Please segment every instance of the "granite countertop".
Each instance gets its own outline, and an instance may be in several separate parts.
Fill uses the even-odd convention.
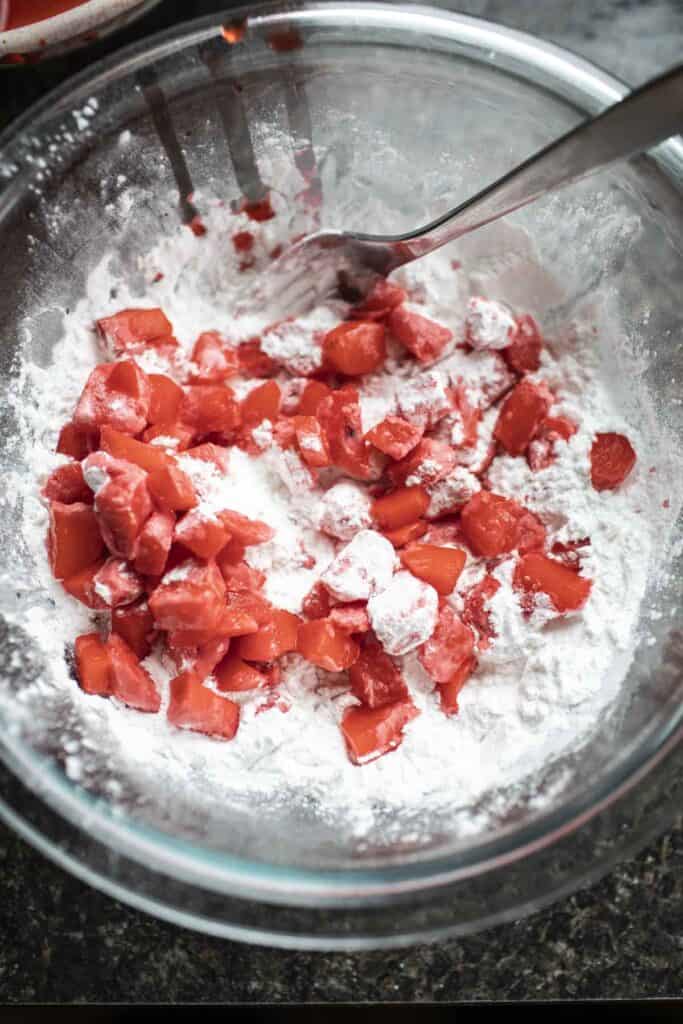
[[[397,951],[354,955],[281,952],[205,937],[155,920],[94,891],[53,865],[5,828],[0,826],[0,1002],[223,1001],[227,1002],[471,1000],[683,996],[683,932],[680,925],[683,890],[683,823],[680,818],[671,830],[634,859],[621,865],[600,883],[533,916],[465,939]],[[573,49],[634,84],[680,59],[683,36],[683,0],[500,0],[465,0],[440,4],[532,32]],[[229,8],[229,2],[167,0],[138,24],[83,53],[11,73],[10,87],[0,99],[0,125],[65,77],[121,45],[191,15]]]

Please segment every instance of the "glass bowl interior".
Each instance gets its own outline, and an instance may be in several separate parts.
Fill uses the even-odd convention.
[[[622,93],[620,84],[568,54],[514,32],[439,11],[368,4],[312,4],[284,12],[268,7],[231,13],[226,33],[215,17],[140,46],[71,83],[6,133],[0,155],[0,237],[6,258],[0,280],[0,377],[5,396],[17,392],[23,357],[47,367],[61,331],[62,312],[79,301],[89,271],[114,247],[123,273],[134,279],[138,257],[188,216],[188,192],[201,212],[203,195],[235,202],[273,188],[290,198],[307,183],[296,169],[313,164],[321,185],[323,225],[394,234],[429,221]],[[382,816],[364,837],[301,801],[288,806],[241,801],[235,792],[221,805],[199,811],[191,795],[137,790],[133,778],[120,778],[114,807],[106,772],[75,780],[67,777],[69,725],[54,706],[43,722],[23,723],[14,713],[27,680],[50,680],[54,669],[32,642],[27,608],[44,600],[25,541],[21,504],[7,488],[0,509],[0,565],[3,756],[16,773],[86,836],[165,876],[223,893],[238,892],[273,901],[319,904],[372,902],[453,879],[480,875],[562,834],[613,797],[663,750],[680,729],[681,703],[679,602],[681,571],[679,527],[662,540],[641,615],[638,648],[619,696],[580,750],[553,760],[544,773],[512,792],[493,792],[482,802],[482,829],[462,829],[473,810],[454,801],[439,812]],[[594,304],[603,359],[625,414],[649,435],[663,501],[675,472],[683,425],[680,290],[682,268],[681,145],[673,140],[658,151],[535,204],[509,220],[529,233],[541,260],[563,284],[563,294],[539,288],[533,310],[549,333],[561,334],[579,308]],[[492,226],[461,242],[457,254],[510,261],[506,298],[515,302],[515,247],[505,230]],[[21,406],[4,400],[0,412],[0,464],[6,474],[22,472]],[[386,212],[373,213],[378,195]]]

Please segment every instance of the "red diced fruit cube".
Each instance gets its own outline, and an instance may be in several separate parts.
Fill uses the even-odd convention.
[[[185,424],[176,422],[172,423],[160,423],[146,429],[142,436],[144,442],[162,450],[166,449],[171,452],[180,452],[189,448],[195,442],[196,434],[194,429]]]
[[[512,343],[503,350],[503,355],[510,369],[520,374],[535,372],[540,368],[540,357],[543,345],[542,339],[539,328],[534,319],[528,313],[516,318],[516,331]]]
[[[135,569],[144,575],[155,576],[161,576],[165,570],[167,561],[173,538],[176,520],[173,512],[159,511],[152,513],[142,528],[138,537],[134,562]]]
[[[375,371],[381,367],[386,357],[385,329],[382,324],[364,321],[350,321],[339,325],[324,336],[322,348],[326,364],[341,374],[348,376],[358,376]]]
[[[213,673],[217,666],[227,654],[231,643],[230,637],[217,637],[198,645],[192,655],[186,652],[183,666],[184,670],[190,670],[197,682],[203,682],[209,675]]]
[[[214,562],[203,564],[189,559],[167,574],[149,598],[149,605],[158,628],[169,631],[180,630],[200,630],[211,631],[218,627],[226,610],[224,579]]]
[[[161,703],[160,696],[151,677],[140,664],[138,658],[122,637],[115,633],[111,633],[106,643],[110,664],[111,695],[116,697],[128,706],[144,712],[158,712]]]
[[[417,540],[426,534],[428,528],[428,523],[421,519],[402,527],[388,531],[384,530],[383,534],[395,548],[401,548],[407,544]]]
[[[204,734],[222,740],[231,740],[237,732],[240,712],[239,705],[228,699],[218,695],[197,681],[189,671],[175,678],[171,683],[171,695],[167,713],[168,721],[175,726]]]
[[[318,580],[309,592],[302,604],[302,609],[304,616],[308,619],[317,619],[324,618],[329,614],[331,607],[331,600],[329,592],[325,586]]]
[[[382,278],[376,281],[363,301],[351,310],[351,315],[353,319],[378,321],[385,319],[394,308],[401,305],[407,299],[407,294],[401,287]]]
[[[454,410],[460,415],[460,436],[457,442],[457,448],[472,448],[476,446],[478,440],[479,426],[481,419],[481,410],[470,401],[466,387],[463,383],[459,383],[453,388],[449,392]]]
[[[473,496],[461,511],[461,528],[464,539],[475,555],[488,558],[511,552],[517,545],[518,533],[519,506],[513,501],[497,494],[482,490]]]
[[[387,474],[396,487],[401,484],[430,486],[450,473],[456,464],[456,453],[448,443],[432,438],[423,438],[408,456],[389,467]]]
[[[218,688],[223,691],[240,692],[263,688],[269,686],[269,679],[267,675],[245,661],[237,655],[230,651],[219,664],[214,672]]]
[[[401,460],[412,451],[420,441],[423,433],[421,428],[400,417],[390,415],[374,427],[365,435],[365,439],[382,452],[395,460]]]
[[[375,473],[371,458],[372,449],[363,438],[358,393],[355,389],[347,386],[331,393],[318,404],[317,415],[328,443],[332,464],[353,478],[364,480],[372,479]]]
[[[543,593],[547,595],[556,611],[563,613],[580,609],[585,603],[591,591],[592,583],[589,579],[579,576],[576,571],[568,567],[562,562],[551,559],[539,552],[531,552],[520,559],[516,567],[513,582],[515,587],[528,593]]]
[[[246,546],[236,538],[232,537],[219,553],[216,559],[218,565],[225,578],[226,575],[225,569],[228,571],[243,561],[246,551]]]
[[[111,690],[110,665],[109,652],[106,645],[97,632],[78,636],[75,641],[74,649],[76,665],[76,671],[81,689],[88,694],[104,696],[108,696]]]
[[[274,529],[262,521],[252,519],[238,512],[231,510],[224,510],[219,513],[221,521],[232,537],[237,539],[246,546],[262,544],[272,539],[274,535]]]
[[[429,544],[413,544],[401,553],[401,560],[404,566],[417,577],[432,585],[440,595],[445,596],[452,592],[466,562],[466,553],[461,549],[442,547]]]
[[[265,575],[243,562],[236,563],[223,561],[223,551],[217,560],[228,590],[236,593],[258,591],[263,585],[265,581]]]
[[[394,337],[422,363],[432,363],[440,356],[447,344],[451,341],[453,336],[451,331],[434,321],[408,310],[403,306],[398,306],[392,310],[387,320],[388,327]]]
[[[464,623],[475,631],[478,637],[477,647],[481,651],[488,649],[497,635],[492,624],[489,605],[490,601],[500,588],[500,581],[488,574],[464,594],[464,606],[462,614],[462,619]]]
[[[315,416],[296,415],[293,420],[298,448],[302,458],[308,465],[314,468],[322,468],[330,465],[330,455],[326,439],[319,421]]]
[[[173,329],[171,324],[160,308],[144,309],[130,308],[96,322],[97,331],[104,342],[107,350],[113,357],[126,353],[140,351],[150,344],[172,337]]]
[[[164,510],[179,511],[188,511],[196,506],[198,501],[194,486],[189,476],[180,469],[171,457],[165,464],[149,473],[148,480],[149,492]]]
[[[432,635],[422,646],[419,653],[419,659],[428,675],[438,684],[445,684],[460,671],[463,665],[473,660],[475,641],[473,633],[462,621],[450,605],[444,604],[439,613],[436,627]]]
[[[93,591],[104,603],[107,607],[114,608],[132,603],[143,594],[144,590],[142,581],[136,572],[131,569],[125,559],[109,557],[93,576]]]
[[[477,663],[475,658],[471,658],[470,660],[464,661],[461,665],[446,683],[437,685],[441,709],[446,715],[450,716],[458,713],[458,695],[476,667]]]
[[[160,448],[137,440],[108,426],[104,426],[101,431],[100,440],[101,449],[116,458],[135,465],[149,473],[166,466],[169,462],[169,456]]]
[[[547,414],[550,404],[550,398],[546,389],[529,380],[523,379],[503,402],[493,434],[509,454],[514,455],[523,454]]]
[[[53,576],[60,581],[71,577],[90,566],[99,559],[104,550],[104,545],[95,513],[92,506],[80,502],[69,504],[53,501],[50,505],[47,543],[49,563]]]
[[[81,462],[70,462],[53,470],[41,492],[48,500],[60,502],[64,504],[72,504],[78,501],[90,505],[93,501],[93,496],[91,491],[84,479]]]
[[[147,485],[148,475],[135,465],[103,453],[95,453],[87,457],[83,464],[85,478],[88,482],[97,481],[95,497],[95,512],[103,539],[112,554],[125,558],[134,557],[138,537],[143,526],[152,511],[152,505]]]
[[[189,457],[213,464],[222,475],[228,473],[230,458],[230,449],[210,442],[209,442],[187,449],[186,454]]]
[[[517,537],[517,549],[521,555],[544,547],[546,538],[545,528],[541,521],[532,513],[518,506]]]
[[[358,644],[352,639],[347,630],[328,618],[302,623],[299,628],[297,650],[306,660],[320,668],[333,672],[343,671],[354,663],[359,654]]]
[[[555,448],[557,443],[562,440],[567,441],[576,433],[577,429],[576,425],[566,417],[559,416],[557,417],[546,417],[541,424],[534,438],[529,444],[526,455],[529,466],[535,472],[547,468],[554,460],[556,455]]]
[[[166,375],[162,374],[148,374],[150,389],[150,404],[148,416],[149,423],[153,425],[175,422],[183,395],[183,390],[176,382]]]
[[[367,603],[362,601],[342,604],[332,608],[329,612],[329,618],[331,622],[345,630],[349,633],[367,633],[370,629],[370,623],[367,611]]]
[[[274,660],[284,654],[297,649],[297,634],[300,621],[297,616],[284,610],[273,609],[270,616],[269,620],[254,633],[248,636],[240,637],[236,644],[235,653],[247,661],[268,662]]]
[[[207,560],[215,557],[225,545],[229,538],[228,532],[222,523],[217,519],[208,517],[198,512],[190,511],[184,515],[175,528],[174,540],[182,544],[195,555],[199,558]]]
[[[276,381],[269,381],[251,390],[242,401],[241,408],[242,423],[249,428],[257,425],[266,419],[274,424],[279,414],[281,402],[281,390]]]
[[[343,715],[341,727],[349,758],[355,765],[362,765],[370,762],[398,747],[402,741],[404,727],[418,715],[419,711],[409,698],[378,708],[352,707],[347,709]]]
[[[388,495],[377,499],[372,503],[371,512],[373,518],[383,530],[396,530],[415,522],[423,515],[429,504],[429,497],[425,490],[419,486],[399,488]]]
[[[133,361],[111,364],[101,364],[92,371],[77,404],[73,417],[73,424],[80,432],[94,432],[106,424],[124,433],[134,435],[143,431],[148,421],[151,391],[147,377]]]
[[[373,640],[364,645],[358,658],[349,670],[349,676],[352,694],[356,697],[368,708],[378,708],[408,698],[408,690],[401,674],[394,660],[387,655],[379,643]]]
[[[316,416],[319,404],[332,393],[330,387],[321,381],[313,380],[308,380],[305,385],[301,395],[298,407],[296,411],[299,415],[312,416]]]
[[[225,385],[194,385],[185,389],[184,395],[180,406],[180,420],[193,428],[199,434],[205,435],[216,432],[231,431],[241,423],[240,407],[231,389]]]
[[[220,334],[214,331],[201,333],[194,346],[192,354],[192,365],[189,377],[190,382],[201,384],[215,384],[223,381],[239,372],[240,368],[238,355],[236,350],[230,348]]]
[[[94,610],[103,610],[108,607],[105,601],[95,592],[95,578],[104,564],[105,559],[101,559],[86,568],[62,581],[62,585],[65,591],[78,600],[87,607]]]
[[[590,452],[591,470],[591,481],[594,488],[598,490],[612,490],[620,486],[628,476],[636,462],[636,453],[627,438],[620,433],[597,433]]]
[[[242,343],[238,347],[238,356],[242,372],[245,376],[263,378],[274,376],[278,371],[278,364],[260,349],[260,339],[253,339]]]
[[[97,448],[97,436],[78,430],[74,423],[70,422],[63,426],[60,432],[56,449],[58,453],[67,455],[74,459],[80,461]]]
[[[139,659],[144,659],[151,651],[154,628],[154,620],[146,599],[136,604],[115,608],[112,613],[111,627],[113,632],[122,637]]]

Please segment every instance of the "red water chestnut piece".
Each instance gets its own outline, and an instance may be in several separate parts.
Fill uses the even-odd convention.
[[[183,395],[183,390],[172,378],[163,374],[148,374],[150,389],[150,404],[148,416],[148,422],[152,425],[175,422]]]
[[[348,321],[327,332],[323,340],[323,353],[326,364],[341,374],[348,376],[358,376],[378,370],[382,365],[386,356],[385,329],[382,324],[365,321]]]
[[[97,518],[91,505],[79,502],[69,504],[53,501],[50,505],[47,544],[49,564],[53,575],[56,579],[61,580],[71,577],[90,566],[99,559],[105,549]]]
[[[377,499],[372,503],[371,510],[372,517],[383,530],[395,530],[416,522],[425,512],[429,504],[429,497],[426,491],[419,485],[409,487],[400,487],[386,496]]]
[[[462,621],[450,605],[444,604],[440,611],[436,627],[432,635],[422,646],[419,653],[419,659],[428,675],[438,684],[446,684],[461,671],[462,667],[473,659],[475,642],[474,634]]]
[[[190,371],[188,378],[191,384],[217,384],[236,374],[241,370],[237,350],[229,347],[223,337],[217,331],[208,331],[199,335],[192,352]]]
[[[108,353],[115,357],[125,354],[137,352],[160,341],[169,339],[173,334],[173,326],[160,308],[144,309],[130,308],[96,321],[97,331],[105,346]]]
[[[376,708],[409,698],[408,690],[400,671],[394,660],[386,654],[380,644],[375,640],[365,643],[358,658],[348,671],[351,684],[351,691],[367,708]]]
[[[377,708],[355,707],[348,708],[343,715],[341,727],[349,758],[356,766],[369,763],[399,746],[402,741],[404,727],[420,713],[409,698]]]
[[[352,665],[359,655],[359,647],[347,630],[330,619],[326,618],[302,623],[299,627],[297,647],[298,652],[308,661],[320,668],[334,672],[342,671]]]
[[[215,693],[197,681],[191,672],[184,672],[171,681],[171,695],[167,713],[168,721],[177,727],[191,730],[222,740],[231,740],[235,735],[239,725],[240,709],[238,704]]]
[[[75,641],[74,649],[76,665],[76,671],[80,687],[87,693],[94,695],[107,696],[111,693],[110,660],[108,648],[97,632],[78,636]]]
[[[503,402],[494,431],[494,436],[511,456],[523,454],[547,415],[551,398],[545,387],[524,378],[512,391]]]
[[[394,460],[401,460],[411,452],[421,440],[423,432],[422,428],[398,416],[390,415],[375,426],[365,436],[365,440],[370,442],[376,448]]]
[[[537,371],[540,366],[540,357],[543,345],[542,339],[538,325],[530,315],[525,314],[516,318],[516,330],[514,338],[511,344],[502,351],[509,368],[520,374],[524,374]]]
[[[78,502],[92,505],[93,499],[92,492],[84,480],[81,462],[70,462],[56,468],[49,476],[42,490],[43,496],[52,501],[58,501],[64,504],[71,504]]]
[[[591,580],[583,577],[560,561],[552,559],[539,552],[531,552],[520,559],[516,567],[513,582],[515,587],[528,593],[543,593],[548,596],[554,608],[560,613],[578,610],[584,605],[590,593],[592,585]]]
[[[318,404],[317,415],[326,438],[333,465],[355,479],[367,480],[374,478],[375,472],[371,459],[372,449],[363,437],[358,394],[355,388],[347,386],[331,393]]]
[[[432,585],[440,595],[445,596],[452,592],[466,562],[466,552],[461,549],[426,544],[414,543],[402,551],[401,560],[404,566],[417,577]]]
[[[122,637],[116,633],[111,633],[105,645],[110,659],[110,693],[128,706],[141,711],[154,713],[159,711],[161,700],[154,682],[148,672],[141,666],[138,658]]]
[[[154,619],[146,600],[142,600],[136,603],[123,607],[116,607],[112,613],[111,628],[113,632],[122,637],[139,659],[143,659],[150,653],[155,629]]]
[[[453,336],[450,330],[435,322],[419,314],[410,311],[404,306],[398,306],[392,310],[387,319],[388,328],[395,338],[417,358],[421,363],[432,363],[439,357],[447,344],[451,341]]]
[[[636,460],[636,454],[631,444],[625,436],[617,433],[598,433],[592,446],[590,454],[591,468],[591,481],[594,488],[598,490],[608,490],[615,489],[621,485],[632,470]]]

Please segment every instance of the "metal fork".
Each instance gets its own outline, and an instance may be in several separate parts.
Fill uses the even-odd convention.
[[[627,97],[555,140],[492,184],[441,217],[410,233],[390,236],[322,230],[299,241],[276,260],[269,275],[259,284],[263,302],[281,304],[284,314],[298,315],[337,292],[358,298],[366,292],[377,275],[384,275],[545,195],[595,173],[614,162],[639,153],[683,130],[683,63],[632,91]]]

